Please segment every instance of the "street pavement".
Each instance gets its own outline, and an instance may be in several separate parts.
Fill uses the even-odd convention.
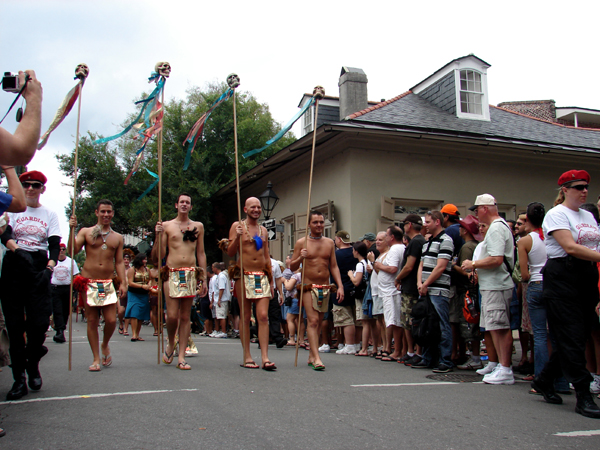
[[[600,421],[574,414],[575,396],[564,396],[564,405],[548,405],[540,396],[528,395],[529,384],[521,381],[511,386],[493,386],[481,384],[480,377],[472,377],[476,382],[448,382],[458,373],[472,376],[472,372],[456,371],[437,380],[429,378],[433,374],[426,370],[414,370],[394,362],[381,362],[371,358],[331,354],[321,355],[327,370],[316,373],[307,366],[308,351],[299,349],[298,366],[294,367],[295,348],[269,346],[269,358],[279,366],[275,373],[241,368],[242,356],[240,341],[236,339],[215,339],[193,335],[200,355],[188,359],[192,371],[180,371],[174,365],[157,364],[157,341],[150,327],[142,327],[143,342],[133,342],[115,332],[111,342],[113,365],[96,374],[87,370],[92,360],[86,337],[86,323],[73,323],[73,369],[68,371],[68,344],[54,344],[51,331],[46,342],[50,352],[41,362],[43,388],[15,402],[0,401],[0,425],[8,432],[0,441],[0,449],[215,449],[348,449],[371,448],[464,449],[497,449],[600,448]],[[1,399],[13,384],[10,368],[5,367],[0,374]],[[252,354],[260,364],[260,352],[255,344],[251,344]]]

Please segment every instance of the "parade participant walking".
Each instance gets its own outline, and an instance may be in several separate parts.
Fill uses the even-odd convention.
[[[95,214],[98,220],[97,224],[92,227],[83,228],[78,232],[73,247],[69,237],[68,249],[73,248],[75,255],[85,248],[86,259],[80,274],[74,281],[74,288],[80,292],[86,302],[87,336],[93,355],[93,361],[88,370],[96,373],[101,370],[101,365],[108,368],[112,363],[112,356],[108,345],[116,326],[116,309],[115,305],[118,300],[118,296],[123,296],[127,288],[125,281],[125,270],[123,260],[123,236],[111,229],[111,224],[114,214],[114,206],[110,200],[103,199],[97,203]],[[99,335],[98,331],[100,312],[104,318],[103,340],[99,349]],[[77,228],[76,216],[72,216],[69,221],[70,228]],[[120,286],[116,287],[113,279],[115,270],[120,282]],[[100,349],[102,353],[102,361],[100,357]]]
[[[143,322],[150,320],[150,315],[149,292],[151,288],[150,275],[148,268],[146,267],[147,257],[145,253],[139,253],[133,260],[127,273],[128,293],[127,292],[128,299],[127,308],[125,314],[125,318],[130,319],[132,326],[132,342],[141,341],[145,341],[140,336],[141,327]]]
[[[262,369],[269,371],[276,370],[276,365],[269,360],[268,353],[269,330],[268,323],[268,307],[272,295],[271,288],[271,261],[268,247],[267,230],[258,224],[261,213],[261,207],[259,199],[251,197],[245,201],[244,211],[246,218],[240,222],[234,222],[230,228],[229,241],[227,252],[230,257],[234,257],[238,252],[242,252],[243,267],[244,273],[240,274],[242,282],[236,278],[234,290],[237,294],[238,301],[243,302],[243,315],[240,325],[240,331],[245,359],[243,366],[245,368],[256,369],[260,367],[252,360],[249,347],[250,339],[250,322],[252,302],[256,305],[256,319],[258,323],[258,334],[262,363]]]
[[[595,263],[600,262],[598,247],[600,243],[600,233],[596,221],[591,213],[579,208],[586,202],[590,178],[589,174],[583,170],[572,170],[562,174],[558,181],[560,191],[554,207],[546,215],[543,221],[543,229],[548,260],[543,270],[543,287],[542,298],[546,306],[549,326],[556,339],[556,346],[543,370],[532,382],[532,388],[543,394],[545,400],[549,403],[561,404],[563,399],[554,392],[554,380],[562,374],[575,388],[577,399],[575,411],[587,417],[600,418],[600,409],[595,403],[589,390],[593,378],[586,367],[585,346],[594,320],[598,321],[597,311],[599,295],[598,288],[598,270]]]
[[[193,221],[188,217],[193,206],[190,194],[182,193],[178,197],[175,206],[177,217],[169,222],[158,222],[156,226],[157,237],[152,252],[153,261],[158,259],[158,232],[163,234],[161,241],[161,255],[167,254],[166,265],[161,271],[166,301],[168,342],[163,357],[164,364],[172,364],[175,346],[175,335],[179,327],[179,342],[184,343],[188,342],[190,335],[190,320],[192,303],[196,293],[197,285],[201,285],[200,296],[205,296],[207,291],[206,280],[206,257],[204,249],[204,227],[201,222]],[[177,368],[183,370],[191,370],[190,366],[185,360],[185,351],[179,351]]]
[[[20,398],[28,393],[25,374],[27,371],[29,387],[33,390],[39,390],[43,384],[39,369],[39,361],[49,350],[43,345],[52,309],[50,295],[50,279],[60,251],[60,231],[57,214],[40,203],[40,197],[46,190],[47,177],[39,171],[30,171],[22,174],[19,178],[25,191],[27,208],[23,213],[9,213],[10,222],[3,235],[2,240],[10,251],[5,256],[0,284],[1,299],[10,341],[10,352],[14,384],[7,396],[8,401]]]
[[[64,335],[70,314],[70,287],[72,276],[71,271],[73,267],[73,276],[77,275],[79,271],[76,263],[66,255],[66,245],[61,242],[59,256],[51,280],[51,292],[54,326],[56,334],[52,339],[58,343],[64,343],[66,340]]]
[[[337,288],[336,300],[337,304],[342,303],[344,298],[344,290],[335,254],[335,246],[332,240],[323,236],[324,224],[324,217],[322,213],[315,211],[310,211],[308,219],[309,225],[309,236],[300,239],[296,242],[290,266],[291,271],[297,270],[301,263],[304,267],[304,286],[295,286],[300,293],[303,288],[302,305],[306,313],[308,325],[307,332],[310,347],[308,363],[314,370],[324,370],[326,366],[322,363],[318,350],[318,328],[323,319],[324,314],[328,309],[332,286],[329,282],[330,277],[336,282]]]

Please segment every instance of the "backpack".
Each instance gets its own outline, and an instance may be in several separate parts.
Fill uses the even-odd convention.
[[[362,278],[360,284],[354,287],[351,292],[351,296],[356,300],[363,301],[364,297],[366,291],[369,278],[369,275],[367,271],[367,266],[364,261],[359,261],[363,266]]]
[[[420,297],[412,310],[411,331],[414,343],[423,347],[432,347],[438,345],[441,339],[440,319],[428,295]]]

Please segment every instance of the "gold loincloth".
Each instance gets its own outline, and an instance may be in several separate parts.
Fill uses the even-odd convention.
[[[197,278],[197,273],[196,268],[190,267],[184,267],[182,268],[168,268],[169,272],[168,282],[169,290],[168,295],[172,298],[187,298],[196,296]]]
[[[73,284],[78,286],[78,290],[86,294],[86,305],[93,307],[101,307],[117,303],[118,299],[113,281],[110,279],[88,279],[78,275]]]
[[[303,284],[304,292],[310,290],[312,299],[312,305],[315,310],[321,312],[327,312],[328,310],[330,294],[337,292],[337,286],[334,284],[327,285],[309,284]],[[298,292],[302,286],[302,285],[297,285]]]
[[[260,271],[246,272],[245,270],[244,275],[244,282],[246,298],[247,299],[271,298],[271,287],[268,276],[264,272]]]

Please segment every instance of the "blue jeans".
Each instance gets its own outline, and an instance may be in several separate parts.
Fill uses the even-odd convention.
[[[451,326],[449,320],[449,304],[450,300],[448,297],[433,295],[429,295],[430,299],[438,314],[440,321],[441,339],[437,349],[429,347],[425,348],[422,356],[424,361],[428,364],[432,363],[433,354],[438,353],[434,350],[439,350],[439,360],[438,365],[443,364],[453,368],[453,364],[451,360],[452,346],[452,335]]]

